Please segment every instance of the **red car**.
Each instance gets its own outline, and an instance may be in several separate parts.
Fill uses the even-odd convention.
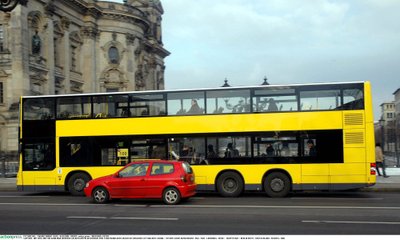
[[[160,198],[167,204],[178,204],[181,200],[195,195],[196,186],[194,173],[190,165],[186,162],[159,160],[149,160],[145,161],[135,162],[129,164],[114,174],[89,181],[84,190],[86,196],[91,198],[96,203],[105,203],[111,199],[134,198]]]

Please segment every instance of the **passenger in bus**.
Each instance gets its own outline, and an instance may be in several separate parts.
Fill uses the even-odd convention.
[[[235,148],[233,147],[233,143],[228,143],[225,153],[225,158],[227,158],[238,157],[239,155],[239,151]]]
[[[207,158],[218,158],[218,154],[214,151],[214,148],[212,144],[209,144],[207,147]]]
[[[269,103],[267,111],[278,111],[278,107],[274,99],[272,98],[271,97],[268,101],[268,105]]]
[[[203,112],[203,111],[199,106],[197,102],[197,100],[193,99],[192,99],[191,103],[191,107],[188,111],[187,114],[202,114]]]
[[[182,149],[181,151],[180,158],[180,159],[185,161],[189,163],[190,164],[192,160],[194,152],[193,154],[193,148],[188,146],[188,145],[185,144]]]
[[[275,151],[272,145],[271,144],[267,144],[266,151],[267,156],[274,156]]]
[[[315,156],[317,155],[316,148],[316,147],[313,140],[311,139],[310,138],[307,142],[307,146],[309,150],[309,156]]]
[[[166,152],[164,147],[163,146],[159,146],[157,145],[153,147],[152,152],[152,158],[155,159],[166,159]]]
[[[130,114],[129,109],[127,108],[123,108],[121,112],[121,117],[128,117]]]
[[[288,143],[283,143],[282,149],[281,152],[281,156],[290,156],[290,150],[288,146]]]

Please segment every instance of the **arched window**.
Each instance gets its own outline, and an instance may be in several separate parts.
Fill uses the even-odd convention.
[[[118,49],[114,46],[113,46],[111,47],[110,47],[108,52],[109,58],[109,62],[113,64],[118,64],[119,62],[119,53]]]

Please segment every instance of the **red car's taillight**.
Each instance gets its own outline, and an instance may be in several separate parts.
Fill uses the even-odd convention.
[[[187,175],[182,175],[181,178],[182,181],[185,182],[194,182],[194,175],[192,174],[185,174]]]
[[[376,163],[370,163],[370,175],[376,175]]]
[[[185,175],[182,175],[181,178],[182,181],[185,182],[188,180],[186,178]]]

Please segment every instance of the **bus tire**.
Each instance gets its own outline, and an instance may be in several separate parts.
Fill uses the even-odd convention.
[[[276,198],[283,197],[287,196],[291,188],[291,182],[288,176],[285,174],[281,172],[273,172],[269,174],[268,175],[264,181],[264,187],[265,191],[269,197]]]
[[[217,190],[221,196],[226,197],[238,197],[243,191],[244,187],[244,183],[241,177],[238,173],[232,172],[225,172],[218,177],[217,182]]]
[[[174,187],[167,187],[163,192],[162,199],[165,204],[170,205],[174,205],[178,204],[181,200],[181,195],[178,189]]]
[[[92,195],[92,199],[94,203],[101,204],[107,203],[109,201],[110,197],[109,193],[106,188],[102,187],[97,187],[93,190]]]
[[[87,174],[83,173],[75,173],[69,178],[68,183],[68,190],[72,195],[77,196],[84,196],[84,189],[86,184],[90,179],[90,178]]]

